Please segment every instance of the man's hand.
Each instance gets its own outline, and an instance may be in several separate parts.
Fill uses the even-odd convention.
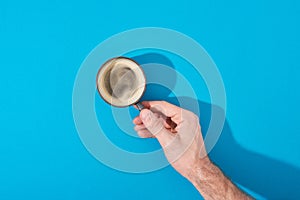
[[[133,120],[134,124],[136,124],[135,129],[140,137],[146,138],[151,137],[156,137],[161,145],[170,164],[181,174],[185,177],[188,178],[191,169],[197,165],[199,161],[207,162],[208,158],[207,158],[198,117],[193,113],[176,106],[163,101],[152,101],[150,102],[143,102],[143,104],[147,109],[143,109],[138,117]],[[174,122],[177,126],[174,128],[170,127]]]
[[[148,109],[143,109],[137,117],[132,121],[135,125],[134,129],[135,129],[140,137],[145,138],[149,138],[153,137],[157,138],[162,147],[167,158],[170,163],[174,168],[176,170],[193,184],[205,199],[251,199],[251,198],[238,189],[209,159],[205,149],[198,117],[194,113],[171,104],[164,101],[149,101],[142,104]]]

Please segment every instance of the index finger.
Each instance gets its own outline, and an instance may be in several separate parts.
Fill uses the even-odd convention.
[[[142,102],[145,107],[148,108],[154,112],[160,112],[167,117],[169,117],[177,124],[181,122],[182,120],[182,108],[172,104],[165,101],[146,101]]]

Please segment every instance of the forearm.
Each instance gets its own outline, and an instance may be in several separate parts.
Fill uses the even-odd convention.
[[[253,199],[243,192],[236,186],[223,174],[221,170],[210,161],[208,157],[200,160],[192,170],[187,178],[191,181],[191,182],[197,189],[205,199]]]

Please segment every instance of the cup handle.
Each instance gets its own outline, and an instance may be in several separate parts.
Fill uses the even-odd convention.
[[[136,105],[139,111],[142,111],[140,110],[145,109],[145,106],[140,102],[138,102],[134,105]]]

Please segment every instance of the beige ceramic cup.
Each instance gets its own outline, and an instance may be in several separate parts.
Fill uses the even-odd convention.
[[[109,104],[118,107],[124,107],[132,105],[136,105],[140,111],[145,107],[139,102],[145,91],[146,87],[146,80],[144,72],[140,65],[132,59],[125,57],[117,57],[109,60],[102,65],[99,70],[97,74],[96,81],[97,89],[101,97],[105,101]]]

